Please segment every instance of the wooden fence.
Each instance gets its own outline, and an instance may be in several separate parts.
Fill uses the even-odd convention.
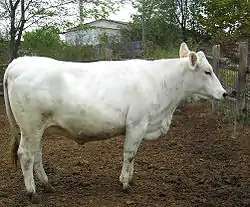
[[[250,99],[250,91],[249,84],[250,80],[247,79],[247,75],[249,74],[248,59],[248,44],[244,42],[240,42],[238,46],[238,56],[239,62],[232,64],[230,62],[227,58],[220,58],[220,45],[214,45],[212,51],[212,56],[208,56],[208,58],[212,64],[215,73],[220,80],[223,86],[229,94],[228,100],[232,101],[235,107],[231,108],[231,111],[234,116],[234,127],[235,131],[239,130],[244,128],[247,122],[247,115],[250,108],[247,104],[247,100]],[[228,83],[222,78],[223,70],[232,71],[227,74],[231,74],[231,76],[235,75],[235,77],[229,77],[231,81],[235,78],[235,83]],[[212,102],[212,109],[214,113],[221,108],[217,105],[223,104],[214,100]],[[230,63],[232,67],[227,67]]]

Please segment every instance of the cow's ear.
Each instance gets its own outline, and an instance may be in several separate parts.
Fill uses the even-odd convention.
[[[198,57],[196,53],[194,52],[190,52],[188,58],[189,56],[189,63],[190,69],[195,70],[197,66],[198,61]]]
[[[190,52],[190,49],[189,51],[188,47],[186,43],[182,43],[180,46],[179,53],[180,58],[188,57],[188,56]]]

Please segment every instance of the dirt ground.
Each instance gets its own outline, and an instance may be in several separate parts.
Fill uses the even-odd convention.
[[[189,104],[179,110],[175,113],[171,128],[166,137],[154,142],[143,142],[135,159],[135,182],[132,193],[126,194],[122,192],[118,179],[121,170],[123,137],[117,137],[105,141],[88,143],[82,147],[68,139],[55,136],[45,137],[44,163],[48,176],[56,191],[51,194],[44,194],[41,187],[37,183],[37,189],[43,201],[39,206],[72,206],[103,207],[130,207],[138,206],[161,207],[165,206],[180,207],[199,207],[212,206],[239,207],[250,206],[250,144],[249,129],[243,132],[237,137],[232,136],[232,124],[221,116],[212,115],[209,108],[202,103]],[[22,172],[20,168],[16,170],[11,164],[8,152],[10,135],[9,127],[2,102],[0,108],[0,207],[31,206],[25,194]]]

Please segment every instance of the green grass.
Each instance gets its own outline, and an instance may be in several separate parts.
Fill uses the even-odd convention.
[[[170,50],[159,49],[161,48],[154,50],[150,56],[150,57],[155,58],[177,58],[180,56],[178,56],[179,54],[177,50],[176,49]]]

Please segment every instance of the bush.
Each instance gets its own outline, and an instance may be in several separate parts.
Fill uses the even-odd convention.
[[[65,44],[64,45],[64,46],[60,52],[60,53],[57,54],[56,59],[72,61],[90,60],[92,60],[94,59],[93,48],[90,46],[82,46],[78,45],[72,46]]]
[[[24,35],[24,41],[22,45],[23,53],[26,55],[33,55],[49,57],[61,60],[65,60],[78,61],[88,59],[93,59],[93,48],[89,46],[82,46],[78,45],[74,46],[68,45],[60,39],[59,32],[59,30],[53,27],[47,27],[47,26],[40,29],[35,30],[31,32],[26,32]]]

